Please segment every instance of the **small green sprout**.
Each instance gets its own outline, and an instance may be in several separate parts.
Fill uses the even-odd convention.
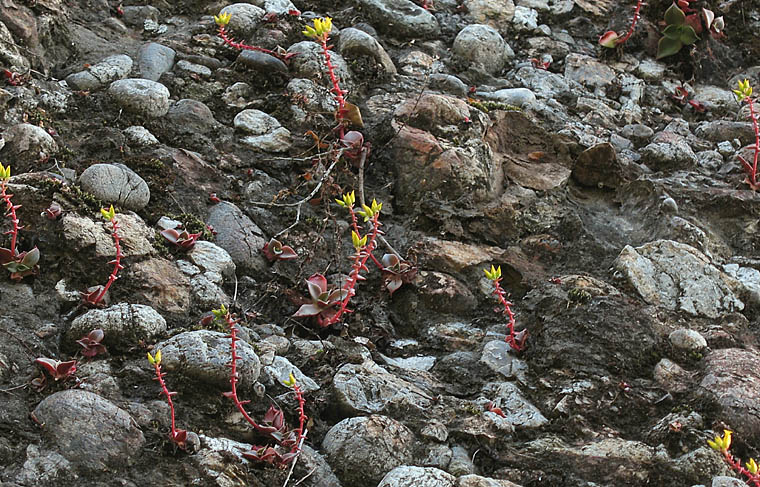
[[[491,267],[490,272],[488,269],[484,269],[484,272],[487,278],[492,281],[495,281],[501,278],[502,274],[500,266],[496,267],[495,269],[493,265],[491,265]]]
[[[225,317],[227,315],[228,311],[225,305],[223,304],[222,304],[219,309],[215,309],[211,311],[215,319],[221,319]]]
[[[358,250],[366,246],[367,242],[367,235],[364,235],[366,236],[360,238],[358,234],[354,231],[352,229],[352,242],[355,248]]]

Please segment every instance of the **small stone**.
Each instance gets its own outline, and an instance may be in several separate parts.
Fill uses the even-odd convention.
[[[157,22],[161,16],[161,14],[158,8],[151,6],[122,6],[123,13],[121,17],[122,21],[128,26],[142,28],[147,20]]]
[[[514,16],[512,20],[513,25],[517,31],[526,32],[532,32],[538,28],[538,12],[534,9],[519,5],[515,7]]]
[[[646,144],[651,139],[655,132],[648,126],[641,124],[629,124],[624,126],[621,131],[621,135],[633,141],[636,147]]]
[[[198,76],[203,78],[207,78],[211,77],[212,73],[211,69],[206,66],[198,64],[193,63],[184,59],[177,62],[174,69],[178,72],[186,74],[193,76]]]
[[[431,89],[436,89],[448,94],[463,97],[467,95],[468,91],[468,86],[461,80],[455,76],[441,73],[435,73],[430,75],[429,81]]]
[[[451,448],[452,454],[451,460],[446,470],[451,474],[457,477],[469,474],[473,474],[475,471],[475,466],[471,458],[470,452],[468,452],[464,447],[456,445]]]
[[[515,13],[515,5],[513,0],[464,0],[464,4],[467,9],[467,16],[478,24],[486,24],[503,33],[507,33]]]
[[[134,463],[136,455],[140,453],[145,442],[144,436],[128,413],[107,400],[93,393],[81,390],[71,389],[54,393],[44,398],[37,406],[32,414],[38,424],[44,424],[42,432],[64,457],[74,464],[87,470],[98,472],[112,472]]]
[[[322,444],[322,448],[335,472],[345,485],[375,485],[387,472],[395,467],[411,462],[415,440],[414,433],[397,421],[384,416],[373,415],[368,417],[357,417],[345,419],[334,426],[327,432]]]
[[[264,373],[268,378],[270,384],[282,386],[285,381],[289,380],[290,375],[293,375],[297,383],[304,393],[309,393],[319,390],[320,386],[312,379],[304,374],[300,369],[295,366],[286,358],[279,356],[275,356],[271,364],[264,368]],[[285,337],[276,337],[280,339]]]
[[[247,109],[238,113],[233,120],[234,128],[253,135],[262,135],[273,132],[277,128],[281,127],[280,122],[275,118],[259,110],[253,109]]]
[[[132,170],[121,164],[94,164],[83,171],[79,179],[79,182],[83,190],[91,193],[97,198],[106,202],[111,202],[132,210],[139,210],[147,206],[150,199],[150,191],[146,182]]]
[[[167,114],[167,118],[171,123],[171,127],[178,133],[192,133],[203,134],[207,133],[216,127],[218,123],[214,118],[213,114],[207,105],[199,101],[192,99],[181,99],[171,106]]]
[[[624,181],[624,174],[620,165],[618,162],[616,153],[611,144],[607,143],[598,144],[586,150],[579,155],[573,167],[572,174],[573,178],[580,184],[584,186],[615,189]]]
[[[149,146],[159,144],[158,140],[149,130],[142,126],[132,126],[125,129],[123,132],[129,142],[135,145],[142,146]]]
[[[471,24],[460,31],[454,40],[452,47],[452,53],[460,62],[467,66],[474,64],[484,69],[490,74],[494,74],[502,70],[510,58],[514,57],[514,53],[511,48],[494,28],[480,24]]]
[[[133,78],[127,79],[117,80],[110,85],[108,92],[115,102],[124,109],[135,113],[142,116],[154,118],[163,116],[169,111],[169,90],[163,85],[154,81],[143,79]]]
[[[39,126],[23,123],[14,125],[4,132],[3,137],[6,145],[2,149],[2,153],[5,158],[11,159],[17,161],[11,163],[16,173],[23,172],[18,163],[19,158],[25,162],[34,162],[43,159],[47,156],[54,156],[58,151],[58,145],[48,132]]]
[[[230,373],[228,365],[230,360],[230,340],[227,334],[206,330],[199,330],[180,333],[167,340],[156,345],[155,350],[162,350],[162,364],[166,372],[180,373],[190,380],[191,387],[199,387],[196,381],[223,390],[229,388]],[[237,361],[237,368],[239,376],[239,387],[247,389],[252,387],[260,375],[260,361],[253,348],[245,340],[238,340],[235,353],[241,357]]]
[[[106,84],[116,80],[121,79],[128,75],[132,68],[133,62],[129,56],[122,54],[108,57],[91,66],[86,70],[72,74],[66,77],[67,84],[76,90],[93,90],[98,89]]]
[[[663,63],[649,59],[645,59],[640,62],[636,68],[635,73],[638,77],[646,81],[655,82],[662,81],[667,65]]]
[[[199,240],[195,244],[187,253],[189,259],[205,271],[215,272],[227,277],[233,277],[236,267],[234,262],[228,252],[222,248],[211,242]]]
[[[176,53],[174,49],[154,42],[150,42],[142,46],[138,54],[138,67],[142,78],[154,81],[158,81],[162,74],[171,70],[174,63]]]
[[[262,18],[266,12],[261,8],[255,5],[248,3],[236,3],[228,6],[221,9],[220,14],[230,14],[231,18],[228,27],[229,30],[244,38],[252,36],[255,32]]]
[[[420,39],[437,38],[440,34],[440,27],[435,17],[432,13],[409,0],[357,0],[360,6],[374,26],[388,35],[402,39]]]
[[[430,467],[400,466],[389,472],[381,481],[378,487],[455,487],[456,478],[440,469]]]
[[[256,71],[257,75],[261,75],[269,78],[277,74],[284,75],[288,75],[288,68],[283,61],[269,54],[260,51],[244,50],[238,55],[237,61],[241,64]]]
[[[257,225],[234,204],[227,202],[222,202],[211,207],[207,221],[217,232],[215,244],[227,251],[237,266],[246,270],[264,274],[269,268],[268,264],[260,252],[268,240],[264,238],[263,233]]]
[[[115,351],[124,351],[138,342],[148,340],[166,331],[167,326],[164,318],[152,308],[147,305],[121,303],[105,309],[93,309],[75,319],[66,335],[71,342],[78,340],[93,330],[99,328],[104,331],[104,337],[103,344]]]
[[[347,56],[357,56],[366,55],[371,57],[379,63],[386,74],[396,74],[396,68],[390,57],[385,50],[375,38],[363,31],[353,28],[347,28],[340,31],[340,40],[339,49],[342,55]]]
[[[190,284],[194,305],[203,310],[212,309],[219,305],[229,306],[231,300],[224,291],[216,284],[221,281],[221,275],[217,278],[211,273],[206,273],[193,276],[190,280]]]
[[[674,348],[684,352],[698,352],[707,348],[707,342],[701,334],[695,330],[681,328],[672,332],[669,336],[669,341]]]

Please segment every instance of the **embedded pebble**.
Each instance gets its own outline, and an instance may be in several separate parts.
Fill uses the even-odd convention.
[[[164,318],[151,307],[139,304],[120,303],[105,309],[93,309],[74,319],[66,336],[73,342],[80,339],[91,331],[100,328],[105,332],[103,343],[115,351],[123,351],[140,341],[148,340],[166,331],[167,326]]]
[[[138,68],[142,78],[154,81],[158,81],[162,74],[171,70],[176,54],[175,50],[171,48],[155,42],[151,42],[142,46],[138,54]]]
[[[146,79],[132,78],[114,81],[110,86],[108,90],[109,94],[120,107],[139,115],[151,118],[161,117],[167,113],[169,109],[169,90],[162,84]]]
[[[98,89],[111,82],[126,77],[132,69],[133,61],[129,56],[122,54],[107,57],[85,70],[70,75],[66,77],[67,84],[76,90],[93,90]]]
[[[97,472],[110,472],[116,469],[121,469],[133,464],[140,453],[145,442],[143,434],[128,413],[111,402],[93,393],[81,390],[70,389],[54,393],[44,398],[37,406],[32,414],[38,424],[44,425],[42,433],[58,451],[62,455],[70,462],[85,470]]]
[[[132,170],[121,164],[94,164],[83,171],[78,181],[84,190],[91,193],[97,198],[106,202],[111,202],[129,209],[139,210],[147,206],[150,199],[150,191],[146,182]]]
[[[452,47],[452,53],[459,61],[468,66],[472,64],[478,65],[488,73],[493,74],[502,70],[510,58],[514,57],[514,53],[511,48],[504,40],[497,30],[489,26],[480,24],[471,24],[460,31],[454,40]]]

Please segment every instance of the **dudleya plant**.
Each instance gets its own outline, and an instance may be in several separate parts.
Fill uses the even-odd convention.
[[[695,30],[692,24],[688,23],[686,14],[674,3],[665,11],[664,20],[667,25],[663,32],[663,36],[658,43],[657,58],[658,59],[673,55],[679,52],[684,45],[689,45],[693,44],[700,39]]]

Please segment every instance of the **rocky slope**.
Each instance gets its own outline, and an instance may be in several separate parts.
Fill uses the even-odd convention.
[[[0,481],[2,486],[135,485],[429,487],[741,485],[705,442],[726,427],[735,431],[734,453],[745,460],[760,448],[760,356],[757,351],[760,268],[758,232],[760,197],[746,185],[738,154],[751,159],[755,136],[746,108],[731,93],[741,79],[760,87],[760,7],[753,0],[695,1],[690,7],[711,9],[725,20],[725,37],[715,40],[708,32],[675,55],[655,61],[667,1],[650,0],[631,39],[614,50],[597,43],[604,30],[626,31],[632,11],[626,2],[566,0],[438,0],[415,3],[409,0],[188,2],[5,0],[0,5],[0,107],[0,162],[13,168],[8,187],[20,221],[18,251],[40,250],[38,274],[0,282]],[[383,203],[381,219],[388,244],[375,250],[376,259],[396,251],[411,264],[402,287],[389,296],[383,276],[370,261],[347,313],[336,325],[320,328],[314,318],[292,318],[308,296],[306,278],[322,272],[332,287],[347,281],[353,249],[347,212],[333,201],[349,191]],[[241,458],[242,453],[264,443],[223,395],[229,388],[229,340],[222,324],[202,317],[224,304],[240,317],[239,390],[252,415],[261,419],[272,403],[280,407],[290,428],[298,425],[297,401],[285,383],[292,374],[305,394],[308,436],[292,471]],[[335,103],[319,46],[301,34],[306,24],[325,15],[333,18],[331,60],[349,101],[361,110],[351,125],[372,148],[363,163],[335,140]],[[99,210],[115,205],[124,267],[101,308],[82,306],[80,292],[107,281],[117,250]],[[505,320],[482,269],[500,265],[519,330],[528,334],[525,350],[517,354],[505,341]],[[179,428],[192,432],[186,451],[169,441],[169,410],[144,356],[159,349]],[[238,39],[278,53],[234,50],[219,38],[213,17],[221,12],[232,14],[228,30]],[[35,362],[37,358],[78,361],[76,372],[54,380]],[[260,251],[275,235],[299,257],[270,263]],[[190,249],[175,246],[158,233],[170,227],[202,234]],[[100,328],[107,353],[87,358],[77,340]]]

